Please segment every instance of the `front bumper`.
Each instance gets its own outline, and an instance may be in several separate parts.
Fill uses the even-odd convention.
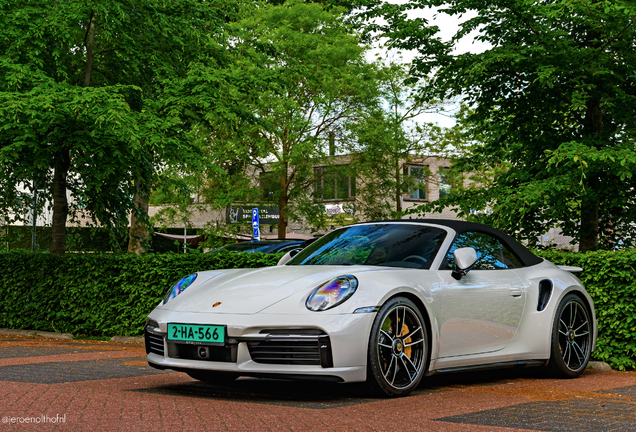
[[[202,370],[233,372],[248,376],[271,376],[328,380],[346,382],[357,382],[366,380],[366,362],[369,336],[375,313],[332,315],[316,313],[300,315],[273,315],[263,314],[247,315],[175,312],[158,309],[149,316],[146,331],[147,360],[151,366],[163,369],[172,369],[181,371]],[[169,322],[218,325],[227,325],[227,341],[223,346],[171,341],[166,338],[167,326]]]

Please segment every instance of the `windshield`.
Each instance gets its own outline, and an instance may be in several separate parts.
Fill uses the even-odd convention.
[[[444,230],[428,226],[401,223],[397,224],[378,223],[366,225],[356,225],[334,231],[324,236],[305,249],[299,252],[287,265],[370,265],[429,269],[446,235]]]

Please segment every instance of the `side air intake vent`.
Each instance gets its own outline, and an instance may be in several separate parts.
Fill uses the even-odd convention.
[[[151,322],[146,325],[144,333],[145,341],[146,353],[153,353],[164,357],[164,333],[160,332],[158,324]]]
[[[546,279],[539,282],[539,293],[538,300],[537,311],[543,311],[546,307],[549,302],[552,293],[553,287],[552,281]]]

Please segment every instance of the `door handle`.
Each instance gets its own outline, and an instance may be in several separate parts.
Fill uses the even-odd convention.
[[[513,296],[514,297],[521,297],[522,293],[522,290],[516,289],[514,290],[510,290],[509,295]]]

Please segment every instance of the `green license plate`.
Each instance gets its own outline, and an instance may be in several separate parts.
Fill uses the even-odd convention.
[[[225,343],[226,335],[226,326],[214,325],[197,325],[174,323],[168,323],[168,340],[200,342],[209,343]]]

